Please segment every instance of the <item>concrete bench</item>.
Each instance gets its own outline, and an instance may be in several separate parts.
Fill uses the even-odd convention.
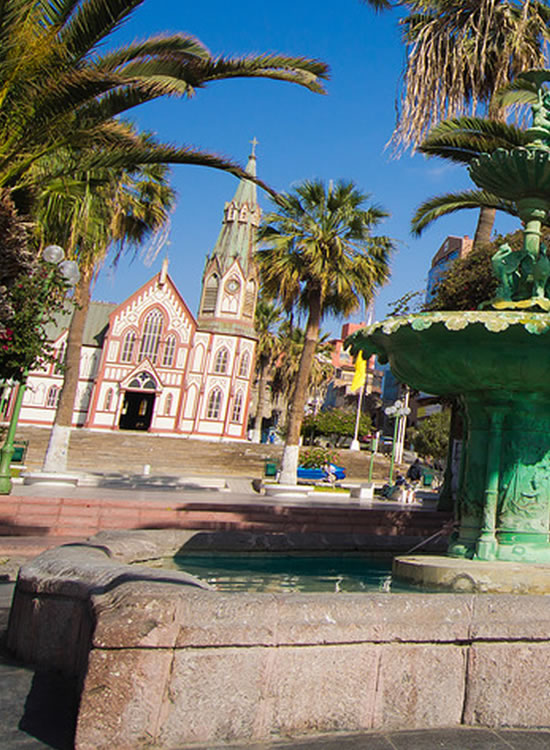
[[[350,497],[359,499],[360,503],[368,503],[374,501],[374,483],[370,482],[359,484],[350,488]]]

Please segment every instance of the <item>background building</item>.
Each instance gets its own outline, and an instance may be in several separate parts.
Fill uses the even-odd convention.
[[[425,303],[429,302],[434,296],[436,287],[439,282],[448,272],[453,262],[459,258],[463,257],[471,251],[473,246],[473,240],[466,235],[462,237],[458,236],[448,236],[443,243],[434,256],[428,273]]]
[[[344,350],[344,343],[347,337],[356,331],[365,327],[368,323],[346,323],[342,326],[340,338],[331,339],[332,351],[332,363],[334,370],[333,379],[329,382],[323,406],[324,409],[349,407],[357,404],[358,393],[350,390],[355,370],[354,360],[348,351]],[[366,367],[365,395],[372,395],[379,398],[381,394],[382,373],[376,366],[376,358],[373,356],[368,359]],[[365,398],[363,405],[365,411],[369,411],[369,402]]]

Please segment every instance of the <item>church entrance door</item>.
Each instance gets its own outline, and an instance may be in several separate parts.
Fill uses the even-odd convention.
[[[150,393],[126,391],[119,423],[119,429],[147,431],[151,423],[155,398],[155,393]]]

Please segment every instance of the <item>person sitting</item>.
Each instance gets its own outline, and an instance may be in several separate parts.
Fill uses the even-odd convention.
[[[407,478],[414,484],[418,483],[422,477],[422,470],[418,457],[414,462],[409,468],[407,474]]]
[[[336,475],[336,469],[335,465],[327,461],[322,467],[322,468],[326,475],[325,478],[329,483],[334,484],[337,478]]]
[[[397,486],[399,487],[405,485],[405,479],[402,474],[398,473],[396,476],[395,481],[395,485],[393,486]]]

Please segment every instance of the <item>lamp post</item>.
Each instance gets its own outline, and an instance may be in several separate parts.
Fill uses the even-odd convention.
[[[29,369],[24,369],[18,387],[9,425],[4,443],[0,451],[0,494],[9,494],[12,487],[10,467],[14,452],[14,441],[27,380]],[[70,287],[75,286],[80,277],[77,262],[66,260],[63,248],[56,245],[51,245],[45,248],[42,256],[44,261],[52,266],[44,281],[44,289],[46,292],[57,269]]]
[[[409,414],[410,414],[411,409],[400,400],[396,400],[393,405],[388,407],[384,410],[386,415],[391,418],[395,419],[390,468],[389,483],[391,486],[393,482],[393,475],[395,459],[397,436],[400,418]]]

